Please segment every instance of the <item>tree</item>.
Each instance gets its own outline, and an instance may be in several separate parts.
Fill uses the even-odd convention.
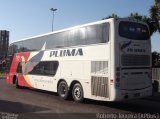
[[[104,20],[110,18],[120,18],[116,15],[118,14],[114,14],[113,12],[113,14],[108,16],[104,18],[101,19]]]
[[[149,11],[150,11],[150,16],[154,25],[155,25],[157,32],[158,30],[160,34],[160,0],[155,0],[155,2],[153,6],[152,5]]]
[[[151,35],[155,32],[157,31],[157,27],[155,23],[153,22],[151,18],[146,16],[140,15],[137,13],[131,13],[128,17],[128,18],[133,19],[144,22],[147,24],[148,24],[150,31],[150,35]],[[113,15],[103,18],[104,21],[104,19],[113,18],[121,18],[117,15],[115,14],[111,14]]]
[[[131,13],[129,17],[127,18],[134,19],[135,19],[146,23],[149,27],[150,31],[150,35],[151,35],[155,32],[157,31],[157,27],[155,23],[156,22],[153,22],[152,18],[146,16],[140,15],[137,13]]]
[[[137,13],[132,13],[127,17],[133,19],[134,19],[145,22],[147,24],[148,24],[150,31],[150,35],[151,35],[155,32],[159,31],[160,34],[160,0],[155,0],[155,2],[153,6],[151,6],[151,7],[149,11],[150,11],[150,16],[147,16],[141,15]],[[113,15],[103,18],[104,21],[104,19],[113,18],[119,18],[118,15],[114,14],[111,14]]]
[[[153,52],[152,55],[152,67],[156,68],[154,67],[160,67],[160,53],[156,52]]]

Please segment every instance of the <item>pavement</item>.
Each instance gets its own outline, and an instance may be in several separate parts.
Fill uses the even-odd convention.
[[[160,102],[160,89],[159,92],[153,92],[152,96],[146,97],[142,99],[152,101],[156,102]],[[5,76],[1,77],[3,76],[0,76],[0,79],[4,80],[5,78]]]
[[[153,95],[145,98],[142,99],[144,99],[152,101],[160,102],[160,92],[153,92]]]

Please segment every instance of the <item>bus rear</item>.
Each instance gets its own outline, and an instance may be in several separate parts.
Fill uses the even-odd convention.
[[[151,46],[150,35],[148,27],[146,24],[139,22],[132,21],[128,20],[117,20],[115,24],[115,42],[114,40],[115,49],[114,53],[115,57],[114,59],[115,63],[114,69],[115,89],[115,94],[114,100],[119,100],[128,99],[139,98],[152,95],[152,91],[151,70]]]

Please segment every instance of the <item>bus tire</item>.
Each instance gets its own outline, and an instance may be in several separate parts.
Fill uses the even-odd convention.
[[[17,76],[15,81],[16,85],[16,88],[20,88],[19,83],[18,85],[18,80]]]
[[[69,90],[67,83],[65,81],[61,81],[58,86],[58,94],[60,97],[61,98],[65,100],[69,99],[68,98]]]
[[[83,89],[80,83],[76,83],[73,87],[72,92],[72,96],[74,100],[75,101],[80,103],[83,102],[84,99],[83,94]]]

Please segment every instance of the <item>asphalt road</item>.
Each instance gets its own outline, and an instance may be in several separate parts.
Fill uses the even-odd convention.
[[[38,90],[30,89],[16,89],[15,86],[6,84],[4,79],[0,79],[0,118],[7,119],[22,119],[20,118],[28,119],[28,118],[32,119],[36,118],[37,119],[48,119],[53,118],[57,119],[59,118],[78,119],[78,118],[82,119],[87,118],[85,119],[91,118],[95,119],[102,118],[108,119],[125,117],[126,119],[130,117],[131,118],[136,118],[136,117],[144,119],[143,117],[147,117],[154,118],[154,117],[159,118],[160,110],[160,101],[154,101],[142,99],[128,101],[122,102],[110,103],[112,102],[105,102],[99,101],[87,100],[86,99],[84,103],[77,103],[72,100],[67,100],[67,101],[60,99],[56,93],[47,92]]]

